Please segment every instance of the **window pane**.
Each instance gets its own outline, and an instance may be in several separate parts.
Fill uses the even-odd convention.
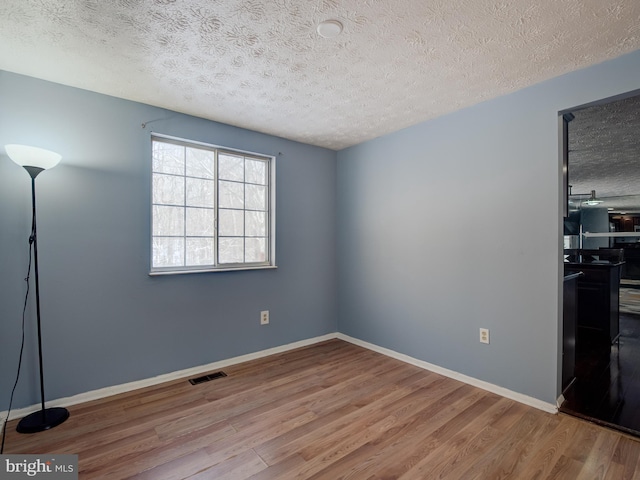
[[[219,238],[219,250],[218,255],[220,264],[239,263],[244,262],[244,250],[243,246],[244,242],[244,238]]]
[[[186,178],[186,206],[196,206],[213,208],[215,203],[215,182],[212,180],[206,180],[191,178]]]
[[[244,184],[232,182],[220,181],[219,184],[219,207],[224,208],[231,208],[240,209],[244,208]]]
[[[195,208],[186,208],[186,236],[214,236],[214,230],[215,214],[213,209]]]
[[[246,254],[245,262],[249,263],[262,262],[267,262],[266,249],[266,244],[267,246],[266,238],[246,238],[246,249],[245,256]]]
[[[214,265],[214,238],[186,238],[186,266],[209,265]]]
[[[211,179],[214,179],[215,154],[213,151],[194,148],[186,148],[186,175],[188,176]]]
[[[244,157],[225,154],[219,154],[218,161],[219,161],[218,170],[219,178],[223,180],[244,181]]]
[[[266,264],[270,262],[271,237],[274,233],[271,228],[271,176],[273,172],[270,158],[231,150],[222,152],[217,147],[184,140],[158,137],[152,134],[152,176],[151,261],[153,270],[179,273],[189,270],[243,268],[243,264]]]
[[[267,163],[263,161],[249,159],[245,159],[245,181],[248,183],[252,183],[257,184],[266,185],[266,167]]]
[[[219,235],[224,236],[244,236],[244,210],[229,210],[219,209],[219,222],[218,226],[219,230]]]
[[[253,185],[248,184],[245,186],[246,192],[246,209],[266,211],[266,192],[267,190],[265,186]]]
[[[262,237],[266,236],[266,212],[261,212],[247,211],[245,215],[245,235],[249,237],[253,236],[258,237]]]
[[[175,145],[170,143],[166,143],[158,141],[152,141],[152,148],[153,163],[152,167],[154,172],[184,175],[185,162],[184,164],[185,149],[183,146]]]
[[[167,267],[184,266],[184,238],[153,237],[153,246],[152,267],[156,268],[161,267]]]
[[[153,197],[152,202],[155,204],[182,205],[184,204],[184,177],[178,176],[159,174],[153,173]]]
[[[165,206],[153,205],[153,236],[184,236],[184,208],[180,207]]]

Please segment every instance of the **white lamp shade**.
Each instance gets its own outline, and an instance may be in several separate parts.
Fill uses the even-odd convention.
[[[57,153],[41,148],[23,145],[13,144],[5,145],[6,152],[10,159],[20,166],[27,167],[35,167],[45,169],[49,169],[57,165],[60,161],[62,157]]]

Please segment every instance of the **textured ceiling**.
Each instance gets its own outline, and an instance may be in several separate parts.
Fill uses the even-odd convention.
[[[572,194],[586,194],[595,189],[597,197],[605,201],[600,207],[614,208],[615,210],[640,211],[640,95],[572,112],[576,117],[569,124],[569,182],[572,186]],[[574,195],[575,206],[581,200],[587,199],[587,195]]]
[[[1,0],[0,5],[0,69],[162,107],[311,144],[340,149],[521,88],[640,48],[639,0],[317,0]],[[344,34],[332,39],[321,38],[315,31],[317,23],[335,18],[344,24]]]

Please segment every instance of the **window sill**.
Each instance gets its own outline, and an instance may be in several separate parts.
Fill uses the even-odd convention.
[[[258,270],[277,269],[278,267],[274,265],[266,265],[262,266],[240,267],[223,268],[219,268],[204,270],[181,270],[161,271],[157,271],[149,272],[148,276],[160,276],[182,274],[194,274],[207,273],[230,272],[243,271]]]

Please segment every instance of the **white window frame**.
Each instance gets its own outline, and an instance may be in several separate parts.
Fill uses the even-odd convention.
[[[273,156],[225,147],[166,135],[153,132],[151,136],[150,173],[150,196],[149,200],[150,210],[150,240],[149,275],[158,275],[251,270],[277,268],[275,256],[275,178],[276,158]],[[201,148],[215,152],[215,172],[214,176],[215,188],[215,201],[214,210],[215,214],[214,237],[214,264],[208,265],[184,266],[170,266],[154,267],[153,261],[154,255],[154,245],[153,180],[154,176],[153,163],[153,145],[154,141],[189,147]],[[228,263],[220,264],[218,255],[219,233],[218,235],[219,200],[218,155],[221,154],[239,155],[264,161],[267,166],[267,236],[266,262],[250,263]],[[187,236],[186,232],[183,237],[186,243]],[[243,234],[242,239],[250,238]],[[185,172],[184,178],[188,178]]]

